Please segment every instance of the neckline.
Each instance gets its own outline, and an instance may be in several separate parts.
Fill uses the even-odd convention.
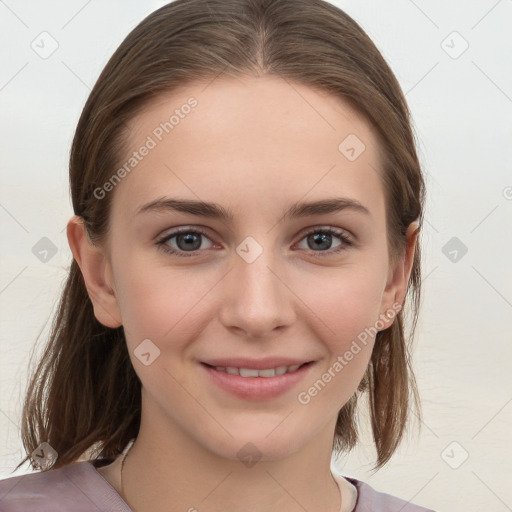
[[[359,493],[356,479],[345,477],[331,470],[331,473],[338,487],[340,493],[341,507],[339,512],[353,512],[357,504]],[[94,459],[83,462],[93,470],[95,475],[100,478],[105,488],[105,497],[109,502],[113,502],[120,507],[120,512],[133,512],[120,494],[112,485],[97,469],[113,463],[115,459],[101,458],[103,459]]]

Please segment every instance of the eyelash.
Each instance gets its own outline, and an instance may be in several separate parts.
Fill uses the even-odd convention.
[[[327,251],[312,251],[316,257],[322,258],[336,254],[354,245],[350,237],[345,234],[345,231],[329,227],[324,228],[314,228],[303,234],[301,240],[314,233],[321,233],[333,235],[339,238],[342,243],[335,248]],[[199,234],[209,239],[210,239],[206,232],[199,228],[192,229],[187,227],[178,229],[169,234],[164,235],[163,237],[156,242],[157,246],[166,253],[180,257],[190,257],[196,255],[199,251],[188,251],[190,252],[176,250],[167,245],[167,242],[180,234],[187,233]]]

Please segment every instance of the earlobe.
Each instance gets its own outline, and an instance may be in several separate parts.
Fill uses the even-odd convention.
[[[406,247],[403,255],[396,265],[387,283],[383,298],[382,304],[386,308],[381,314],[381,319],[383,315],[390,320],[386,324],[386,328],[392,325],[394,318],[402,308],[405,298],[407,287],[412,270],[413,265],[417,239],[419,232],[419,221],[414,221],[409,225],[405,235],[406,239]],[[395,311],[395,314],[386,314],[391,311]]]
[[[69,245],[75,259],[82,273],[89,297],[93,305],[96,319],[102,324],[108,327],[113,328],[121,326],[122,322],[119,307],[113,286],[109,279],[110,264],[103,248],[95,245],[88,238],[82,217],[72,216],[67,225],[67,236]]]

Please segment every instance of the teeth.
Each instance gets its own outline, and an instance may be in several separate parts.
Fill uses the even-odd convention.
[[[285,373],[286,373],[288,368],[285,366],[280,366],[275,369],[276,375],[281,375]]]
[[[240,376],[245,377],[258,377],[259,375],[259,371],[256,369],[251,369],[239,368]]]
[[[218,371],[222,371],[232,375],[239,375],[243,377],[253,378],[256,377],[272,377],[277,376],[296,371],[301,365],[299,363],[298,365],[286,366],[282,366],[274,368],[264,369],[261,370],[253,369],[230,367],[223,367],[217,366],[214,368]]]

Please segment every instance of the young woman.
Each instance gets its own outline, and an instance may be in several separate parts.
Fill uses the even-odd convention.
[[[177,0],[152,13],[128,35],[103,70],[87,101],[75,133],[70,162],[70,179],[74,213],[66,228],[73,259],[48,347],[30,384],[23,417],[23,439],[30,462],[44,471],[1,481],[0,511],[202,511],[307,512],[420,511],[428,510],[375,490],[364,482],[331,472],[331,457],[352,449],[358,441],[357,402],[367,398],[379,469],[390,459],[405,431],[411,401],[419,407],[404,328],[404,311],[409,310],[412,336],[418,315],[420,276],[419,227],[423,216],[424,187],[405,100],[395,77],[370,39],[348,15],[323,0]]]

